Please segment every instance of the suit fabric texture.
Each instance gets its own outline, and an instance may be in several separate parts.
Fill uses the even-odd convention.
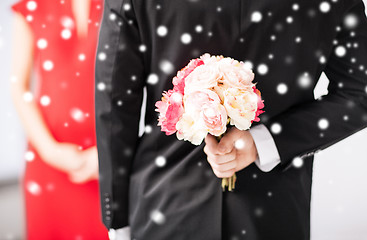
[[[362,0],[319,1],[269,0],[105,0],[103,20],[101,24],[96,62],[95,114],[100,173],[100,191],[103,221],[107,228],[119,228],[129,225],[131,229],[132,239],[142,240],[161,239],[190,240],[249,239],[310,239],[310,208],[313,156],[317,152],[365,127],[367,120],[366,86],[367,82],[367,23]],[[260,117],[263,124],[270,129],[282,162],[269,172],[263,172],[254,164],[236,173],[238,177],[235,192],[222,192],[220,179],[216,177],[207,161],[202,145],[195,146],[188,142],[177,140],[176,135],[166,136],[157,125],[157,115],[154,104],[161,98],[162,92],[172,88],[172,77],[193,58],[205,53],[229,57],[250,63],[253,67],[257,87],[261,90],[265,105],[265,113]],[[322,72],[326,74],[330,81],[327,95],[315,100],[313,90]],[[146,97],[144,124],[145,130],[142,136],[138,135],[144,92]],[[165,160],[164,166],[155,164],[158,156]],[[292,164],[295,157],[300,164]]]

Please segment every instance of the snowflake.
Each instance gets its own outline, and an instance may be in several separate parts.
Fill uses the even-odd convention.
[[[184,44],[189,44],[191,42],[192,38],[190,34],[189,33],[186,33],[182,34],[181,38],[181,42]]]
[[[159,80],[158,75],[154,73],[152,73],[148,76],[147,81],[147,83],[153,85],[157,84]]]
[[[26,91],[23,95],[23,100],[26,102],[31,102],[33,99],[33,94],[32,93],[28,91],[27,93]]]
[[[286,22],[290,24],[293,23],[293,17],[289,16],[286,18]]]
[[[84,61],[86,57],[85,54],[79,54],[78,58],[80,61]]]
[[[244,62],[244,64],[245,68],[252,69],[253,67],[253,63],[252,62],[247,60],[247,61]]]
[[[278,123],[273,123],[270,128],[270,129],[273,134],[277,134],[281,133],[282,129],[281,125]]]
[[[263,216],[263,209],[261,208],[256,208],[254,212],[256,217],[260,217]]]
[[[28,15],[27,14],[26,19],[28,22],[32,22],[33,20],[33,16],[32,15]]]
[[[35,156],[34,152],[29,150],[29,151],[26,152],[24,156],[25,160],[29,162],[32,162],[34,160]]]
[[[139,51],[141,52],[145,52],[147,49],[146,45],[142,44],[139,46]]]
[[[158,210],[155,210],[150,213],[150,217],[152,221],[159,225],[161,225],[165,223],[166,219],[163,213]]]
[[[329,3],[325,1],[323,2],[321,2],[319,6],[320,11],[324,13],[326,13],[330,11],[331,7],[330,3]]]
[[[325,64],[326,62],[326,57],[325,56],[321,56],[319,59],[319,61],[321,64]]]
[[[51,101],[49,96],[44,95],[44,96],[41,97],[40,102],[42,106],[48,106],[49,105]]]
[[[61,21],[61,24],[64,28],[69,29],[74,27],[74,21],[72,20],[73,19],[67,16],[63,16],[65,17],[62,17],[60,21]]]
[[[35,11],[37,7],[37,3],[34,1],[28,1],[26,5],[27,9],[30,11]]]
[[[167,27],[166,27],[162,25],[157,28],[157,32],[158,36],[163,37],[167,35],[168,31]]]
[[[306,73],[301,74],[298,78],[297,82],[300,87],[305,89],[306,88],[310,87],[312,82],[312,80],[308,72],[304,72]]]
[[[288,88],[286,84],[285,83],[282,83],[278,84],[277,88],[277,92],[282,95],[286,94],[288,90]]]
[[[299,4],[296,4],[296,3],[292,5],[292,8],[294,11],[298,11],[299,9]]]
[[[125,11],[129,11],[131,9],[131,5],[127,3],[126,2],[123,6],[123,8]]]
[[[195,31],[199,33],[203,31],[203,27],[200,25],[196,25],[195,27]]]
[[[346,15],[344,19],[344,24],[346,28],[351,29],[355,28],[357,26],[359,22],[358,17],[354,14],[351,13],[351,14]]]
[[[344,57],[346,55],[347,51],[345,47],[343,46],[337,46],[335,50],[335,52],[336,56],[340,57]]]
[[[162,156],[158,156],[155,160],[155,164],[159,167],[164,167],[166,164],[166,158]]]
[[[40,186],[37,182],[33,181],[28,181],[26,185],[26,189],[33,195],[40,195],[42,191],[41,187]]]
[[[77,108],[73,108],[70,110],[70,114],[72,118],[73,119],[77,122],[83,122],[85,119],[85,115],[82,110],[81,110]]]
[[[146,125],[145,128],[145,133],[149,134],[150,133],[152,132],[152,127],[150,125]]]
[[[66,40],[71,38],[72,33],[71,32],[69,29],[63,29],[61,32],[61,37]]]
[[[40,38],[37,42],[37,47],[40,49],[45,49],[48,45],[48,43],[46,39],[41,38],[41,40]]]
[[[117,17],[115,13],[111,13],[109,16],[109,18],[111,21],[115,21]]]
[[[299,157],[296,157],[292,160],[292,164],[295,168],[299,168],[303,166],[303,159]]]
[[[258,65],[257,70],[260,75],[264,75],[268,73],[268,67],[267,65],[262,63],[263,64],[259,64],[259,67]]]
[[[310,9],[307,14],[308,14],[308,16],[312,18],[315,17],[316,13],[317,12],[313,9]]]
[[[329,121],[327,119],[323,118],[319,120],[318,123],[318,127],[323,130],[327,129],[329,126]]]
[[[239,139],[235,141],[235,148],[240,150],[243,149],[244,149],[245,145],[245,141],[241,140],[243,139]]]
[[[159,64],[159,66],[162,72],[167,73],[165,74],[170,74],[174,71],[174,67],[172,63],[170,61],[166,60],[161,60]]]
[[[44,61],[43,65],[43,69],[46,71],[51,71],[53,69],[54,65],[52,61],[48,60]]]
[[[262,19],[262,14],[260,12],[256,11],[252,13],[251,17],[251,21],[254,22],[260,22]]]
[[[98,55],[98,59],[101,61],[102,61],[106,60],[107,56],[104,52],[100,52]]]
[[[99,91],[103,91],[107,88],[106,87],[105,83],[101,82],[97,84],[97,88]]]

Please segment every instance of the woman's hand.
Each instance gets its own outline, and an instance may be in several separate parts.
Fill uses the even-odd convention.
[[[231,177],[234,173],[243,169],[255,161],[257,158],[258,153],[253,139],[250,133],[246,131],[239,130],[233,126],[221,139],[219,143],[215,136],[208,134],[205,139],[206,146],[204,147],[204,151],[207,155],[207,159],[211,166],[215,175],[219,178],[224,178]]]
[[[84,163],[82,167],[76,170],[71,172],[69,175],[70,180],[75,183],[83,183],[92,180],[98,179],[98,170],[99,172],[98,165],[98,155],[96,146],[90,148],[83,151],[82,154],[83,161]]]
[[[97,150],[95,146],[84,150],[80,150],[78,146],[74,144],[68,143],[57,143],[52,147],[48,148],[49,150],[44,154],[43,159],[45,162],[55,168],[68,174],[71,181],[75,183],[83,183],[94,179],[98,179],[98,159]]]
[[[63,143],[57,142],[52,145],[47,147],[43,149],[42,159],[48,164],[57,169],[64,172],[68,173],[68,174],[82,168],[85,162],[85,158],[83,158],[83,152],[76,144],[68,143]]]

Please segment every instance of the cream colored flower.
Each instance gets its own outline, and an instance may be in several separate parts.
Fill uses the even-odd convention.
[[[206,65],[201,65],[197,67],[186,77],[185,83],[185,87],[184,91],[186,95],[187,94],[194,91],[204,89],[209,89],[214,87],[217,86],[217,83],[221,76],[221,74],[219,73],[217,65],[213,64],[210,64]]]
[[[184,113],[180,120],[177,122],[176,127],[177,130],[176,135],[179,140],[184,140],[189,141],[193,144],[196,145],[200,145],[206,136],[208,132],[206,129],[203,119],[197,118],[199,119],[194,119],[195,116],[193,116],[187,113]]]
[[[228,88],[223,92],[224,98],[224,105],[231,120],[230,123],[231,125],[235,125],[239,130],[245,130],[249,129],[252,123],[256,116],[257,107],[258,99],[258,95],[252,91],[245,90],[236,88]]]
[[[227,88],[231,87],[243,89],[247,89],[252,86],[252,82],[254,78],[254,74],[251,69],[246,66],[243,62],[239,62],[236,60],[229,58],[224,58],[218,62],[218,68],[221,75],[221,79],[220,79],[219,83],[221,83]]]

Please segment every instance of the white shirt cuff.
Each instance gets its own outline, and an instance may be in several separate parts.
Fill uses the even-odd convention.
[[[256,146],[258,153],[258,157],[255,162],[255,163],[259,169],[265,172],[271,171],[274,167],[280,163],[280,156],[273,138],[266,126],[262,124],[259,124],[249,129],[249,131],[252,136]]]
[[[112,240],[129,240],[131,239],[130,228],[129,226],[125,226],[127,227],[116,229],[110,229],[109,232],[109,239]]]

